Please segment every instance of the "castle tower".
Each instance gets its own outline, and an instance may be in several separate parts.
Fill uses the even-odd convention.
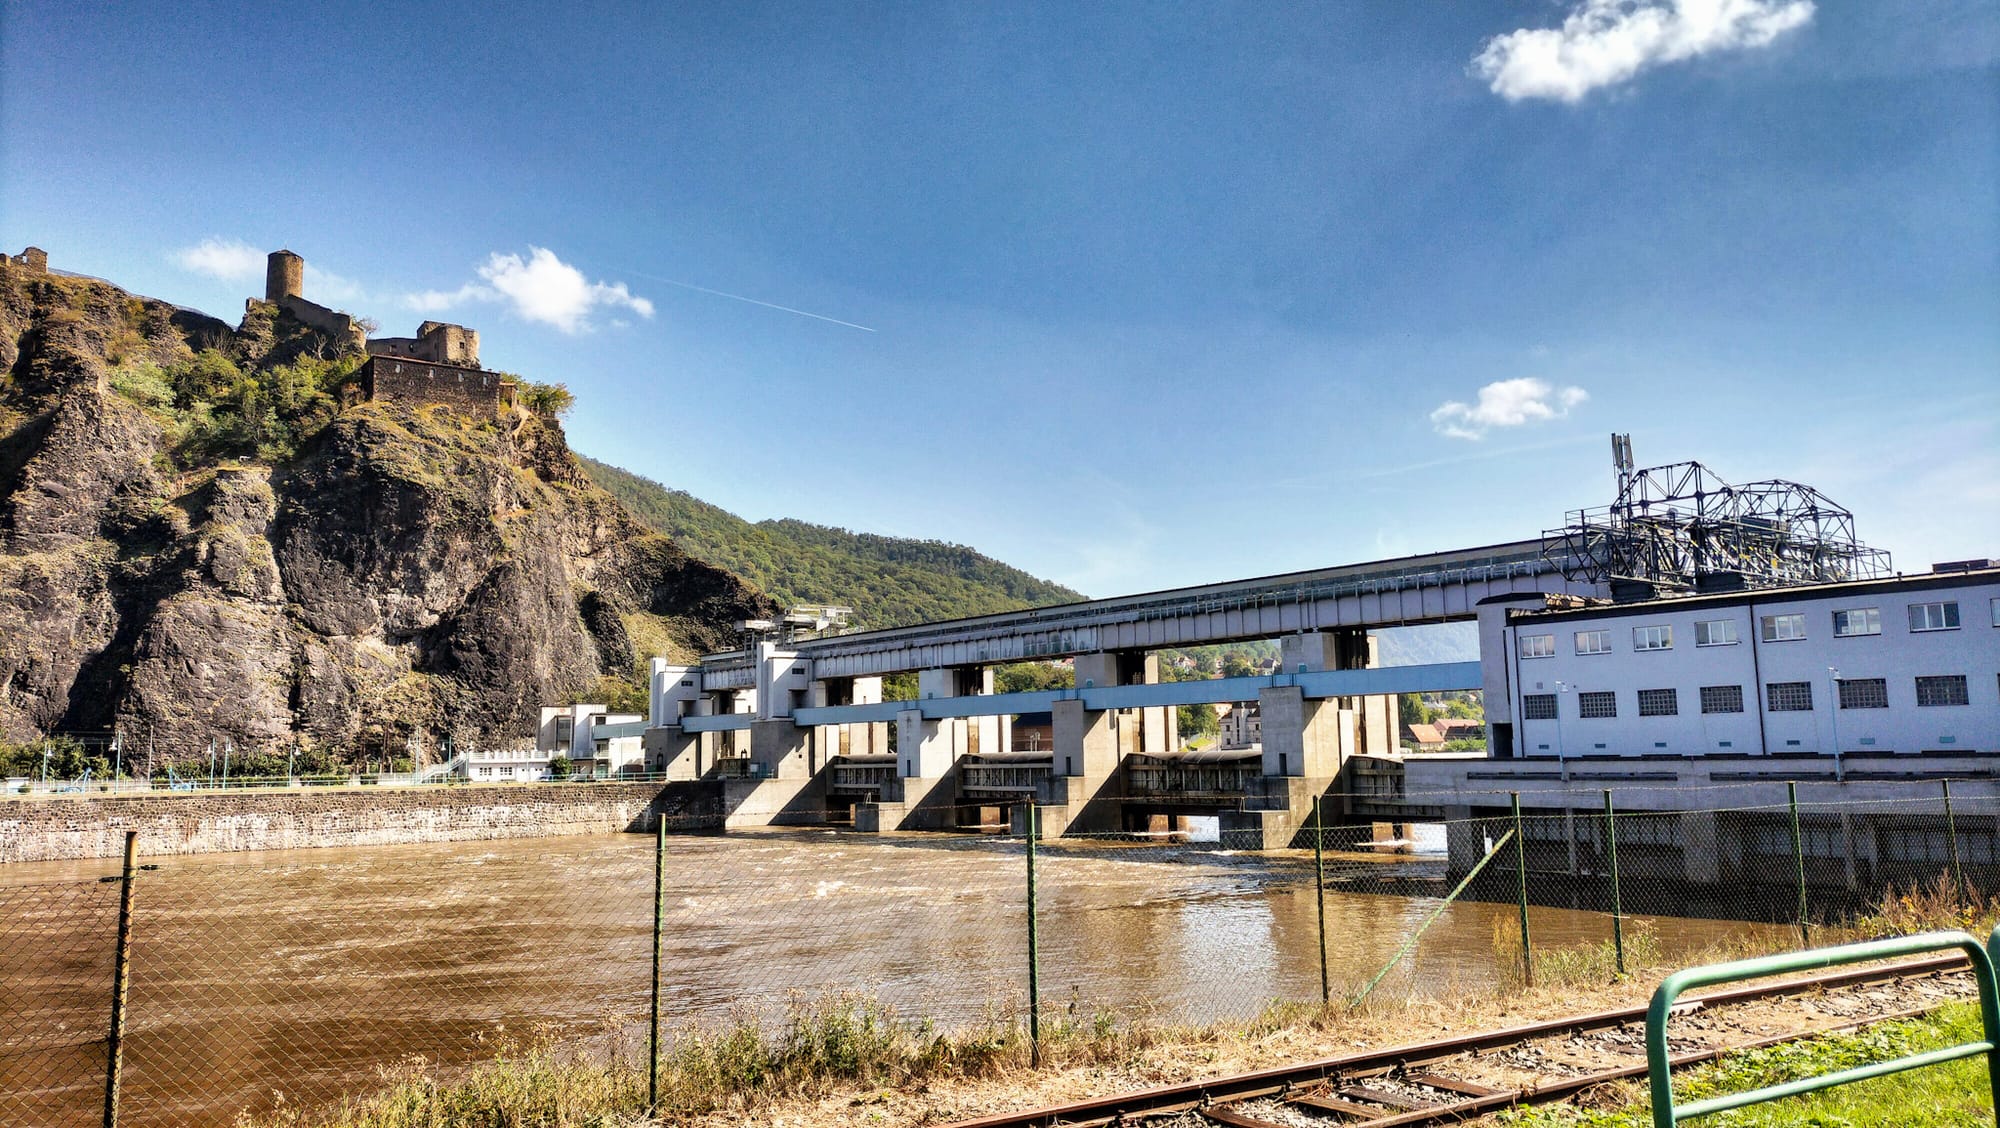
[[[268,255],[266,291],[265,300],[274,304],[286,297],[298,297],[302,295],[303,273],[303,258],[288,250],[278,250]]]

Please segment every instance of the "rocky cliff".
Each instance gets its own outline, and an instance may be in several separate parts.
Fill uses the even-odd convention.
[[[523,410],[484,421],[442,408],[351,402],[354,356],[274,308],[255,306],[237,327],[92,281],[0,265],[0,739],[22,741],[55,731],[123,731],[129,750],[186,757],[226,738],[244,750],[302,748],[350,758],[402,751],[412,734],[432,750],[445,738],[486,746],[523,741],[535,706],[612,689],[646,653],[688,654],[728,644],[730,623],[776,610],[758,590],[642,527],[578,468],[555,421]]]

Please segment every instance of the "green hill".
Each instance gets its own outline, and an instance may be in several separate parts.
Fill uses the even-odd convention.
[[[1034,577],[961,545],[865,534],[788,519],[754,523],[645,477],[578,455],[590,477],[648,526],[668,536],[691,555],[747,578],[785,605],[839,605],[853,608],[855,625],[879,628],[1066,602],[1084,598],[1073,590]]]

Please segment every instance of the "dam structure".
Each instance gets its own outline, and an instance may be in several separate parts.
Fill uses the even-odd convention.
[[[831,807],[850,808],[856,827],[886,830],[946,829],[965,822],[968,812],[1014,811],[1033,802],[1046,833],[1143,829],[1159,818],[1214,814],[1225,828],[1276,845],[1290,840],[1318,797],[1336,791],[1360,759],[1396,757],[1396,694],[1481,688],[1479,662],[1380,668],[1369,632],[1372,628],[1469,620],[1494,599],[1595,594],[1602,585],[1566,578],[1528,541],[875,631],[762,640],[686,667],[655,661],[651,713],[643,734],[649,767],[672,778],[733,780],[730,819],[740,825],[808,818]],[[1262,752],[1255,762],[1203,761],[1183,756],[1173,722],[1178,705],[1256,702],[1261,718]],[[1277,672],[1254,677],[1162,682],[1158,650],[1275,637],[1281,646]],[[1068,658],[1076,674],[1071,689],[1009,694],[992,693],[995,665]],[[1014,717],[1047,714],[1051,740],[1046,752],[1017,753],[1010,735]],[[883,701],[883,676],[915,672],[916,699]]]
[[[845,822],[866,830],[933,830],[1008,822],[1018,831],[1031,804],[1046,835],[1171,829],[1185,816],[1212,816],[1234,844],[1272,849],[1290,844],[1319,803],[1328,823],[1395,823],[1490,816],[1516,791],[1533,810],[1562,814],[1595,807],[1605,788],[1629,789],[1634,806],[1669,812],[1697,805],[1687,787],[1799,780],[1845,795],[1947,775],[1991,788],[2000,737],[2000,566],[1967,560],[1906,577],[1855,538],[1852,515],[1808,486],[1774,480],[1732,486],[1696,462],[1635,469],[1626,436],[1612,436],[1617,498],[1533,539],[888,629],[850,632],[819,610],[745,626],[745,645],[683,666],[655,659],[647,721],[592,729],[596,737],[641,735],[648,767],[676,785],[717,788],[725,826]],[[1481,690],[1486,718],[1483,756],[1406,755],[1398,742],[1397,694]],[[1371,630],[1462,621],[1477,623],[1479,661],[1380,667]],[[1190,681],[1162,681],[1159,652],[1175,648],[1275,639],[1281,658],[1269,674]],[[1176,706],[1255,703],[1262,748],[1185,750],[1174,725]],[[1074,669],[1074,687],[1030,693],[993,693],[995,666],[1062,659]],[[1691,823],[1680,847],[1689,860],[1714,860],[1713,837]],[[914,699],[884,700],[884,676],[913,673]],[[1476,844],[1453,842],[1454,865]]]

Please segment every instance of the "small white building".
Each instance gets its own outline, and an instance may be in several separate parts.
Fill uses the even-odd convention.
[[[644,771],[644,756],[638,731],[648,719],[640,714],[611,713],[602,704],[575,704],[566,706],[546,706],[540,709],[536,738],[536,750],[548,760],[560,755],[571,761],[571,778],[600,779],[614,778],[629,771]],[[602,730],[612,725],[631,726],[631,735],[608,735]]]
[[[473,783],[536,782],[548,779],[549,754],[533,748],[464,752],[460,758],[459,774],[465,779]]]
[[[2000,753],[2000,569],[1984,568],[1869,581],[1679,597],[1559,610],[1508,610],[1500,639],[1505,651],[1482,653],[1482,662],[1502,664],[1516,730],[1511,749],[1496,739],[1495,755],[1556,756],[1719,755],[1937,753]]]
[[[1252,701],[1217,706],[1220,729],[1218,745],[1221,749],[1240,750],[1261,747],[1261,712],[1259,703]]]

